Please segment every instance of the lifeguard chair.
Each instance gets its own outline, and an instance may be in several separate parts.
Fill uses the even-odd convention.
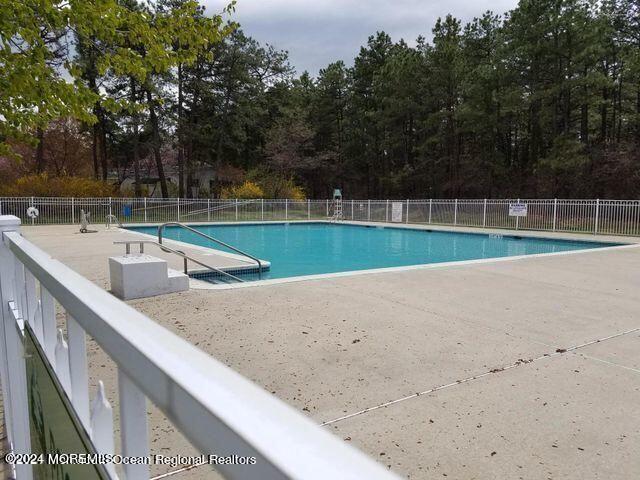
[[[333,213],[332,220],[337,221],[343,219],[342,196],[340,189],[334,189],[333,196]]]

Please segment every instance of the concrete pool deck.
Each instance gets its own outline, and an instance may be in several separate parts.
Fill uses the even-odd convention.
[[[136,308],[290,404],[401,475],[413,478],[588,478],[623,479],[640,477],[640,246],[514,260],[319,279],[239,289],[190,291],[128,302]],[[22,227],[24,236],[101,287],[108,288],[107,256],[122,253],[124,248],[111,243],[134,234],[113,230],[80,236],[75,226]],[[192,453],[185,441],[151,408],[151,447],[163,453]],[[115,369],[95,345],[89,346],[92,379],[103,378],[114,399]],[[200,467],[169,478],[211,478],[209,467]],[[562,234],[562,238],[633,241],[640,239]],[[231,259],[211,254],[209,261],[225,267]],[[525,235],[530,233],[499,230],[495,233]],[[154,474],[178,470],[156,468]]]

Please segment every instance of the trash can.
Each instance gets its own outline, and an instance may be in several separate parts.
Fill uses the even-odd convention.
[[[126,205],[123,205],[123,217],[130,217],[132,213],[132,205],[128,204],[124,204]]]

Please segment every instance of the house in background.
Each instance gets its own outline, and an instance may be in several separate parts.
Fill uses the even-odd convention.
[[[244,180],[245,172],[241,169],[228,164],[224,164],[217,167],[206,165],[200,165],[193,168],[190,185],[187,187],[191,189],[191,198],[219,198],[223,188],[240,183]],[[140,184],[148,193],[147,197],[161,197],[160,179],[156,176],[154,176],[140,178]],[[179,173],[177,167],[167,167],[165,171],[170,197],[174,197],[178,196]],[[121,191],[134,190],[135,180],[131,177],[125,179],[120,186]],[[185,174],[185,183],[187,182],[186,173]]]

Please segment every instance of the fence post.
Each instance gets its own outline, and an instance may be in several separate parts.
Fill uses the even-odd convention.
[[[486,216],[487,204],[487,200],[485,197],[484,201],[483,212],[483,228],[487,227],[486,226]]]
[[[264,221],[264,199],[261,199],[261,220]]]
[[[354,202],[356,201],[352,200],[351,201],[351,212],[352,222],[354,219]]]
[[[367,218],[369,222],[371,219],[371,201],[369,198],[368,203],[368,211]]]
[[[457,225],[457,213],[458,199],[456,198],[454,202],[454,225]]]
[[[285,220],[288,220],[288,199],[285,199]]]
[[[429,210],[428,223],[431,224],[432,218],[432,199],[430,199],[429,202]]]
[[[112,213],[112,197],[109,197],[109,214],[111,217]]]
[[[553,218],[553,224],[552,231],[556,231],[556,227],[557,211],[557,198],[554,199]]]
[[[147,198],[145,195],[143,204],[144,214],[144,221],[146,224],[147,220]]]
[[[516,230],[520,229],[519,228],[519,218],[521,217],[517,216],[516,217]],[[520,198],[517,199],[517,204],[520,204]]]
[[[4,232],[19,231],[20,219],[12,215],[0,216],[0,319],[2,323],[0,327],[0,359],[6,424],[7,428],[7,437],[16,453],[31,454],[31,448],[29,418],[29,407],[24,346],[19,329],[21,328],[14,320],[9,305],[10,300],[16,302],[17,306],[23,305],[19,300],[21,292],[14,290],[21,287],[26,288],[23,281],[21,286],[14,279],[16,262],[8,247],[2,239]],[[17,478],[33,479],[31,465],[14,464]],[[26,312],[22,309],[19,314],[24,317]]]
[[[7,437],[9,445],[13,443],[13,411],[11,407],[11,386],[8,379],[9,371],[7,360],[7,341],[5,335],[5,328],[10,325],[8,307],[8,301],[14,298],[13,292],[9,292],[13,287],[14,283],[12,270],[14,263],[12,256],[3,240],[3,232],[8,231],[19,231],[20,220],[10,215],[0,216],[0,319],[2,322],[0,325],[0,374],[3,387],[5,427]]]
[[[389,206],[389,199],[386,200],[385,215],[385,222],[388,222]]]
[[[312,219],[311,218],[310,209],[310,199],[307,199],[307,206],[308,220]]]
[[[597,234],[598,232],[599,216],[599,207],[600,203],[599,199],[596,199],[595,221],[594,230],[594,234]]]
[[[32,196],[30,200],[31,200],[31,206],[34,206],[34,197]],[[31,217],[31,224],[33,225],[35,222],[35,218],[33,217]]]
[[[177,220],[179,223],[180,219],[180,199],[178,196],[177,201]]]
[[[146,397],[124,372],[118,367],[119,406],[121,423],[122,452],[124,456],[138,457],[148,457],[149,451]],[[149,478],[149,466],[144,463],[124,465],[125,478],[132,480]]]
[[[236,197],[235,202],[235,220],[238,221],[238,200]]]
[[[70,381],[72,396],[72,403],[77,412],[81,422],[86,428],[90,428],[90,407],[88,383],[88,371],[86,351],[86,336],[84,330],[71,315],[67,314],[67,318],[69,369]]]
[[[209,222],[211,221],[210,217],[211,213],[210,200],[210,198],[207,198],[207,221]]]
[[[75,224],[75,218],[74,205],[75,201],[73,196],[71,199],[71,208],[72,224]]]
[[[409,222],[409,199],[407,199],[406,202],[406,216],[405,223],[408,224]]]
[[[329,217],[329,201],[327,198],[326,203],[326,217]]]

